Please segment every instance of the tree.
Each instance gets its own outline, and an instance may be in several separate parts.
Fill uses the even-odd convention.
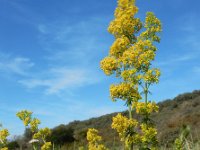
[[[116,9],[114,14],[115,18],[109,25],[108,30],[115,38],[114,42],[110,48],[108,56],[103,59],[100,63],[101,68],[105,74],[110,76],[114,74],[119,80],[119,84],[112,84],[110,87],[110,95],[113,101],[120,99],[124,101],[128,108],[129,112],[129,118],[124,117],[120,114],[113,118],[112,128],[117,130],[122,140],[128,145],[130,149],[133,149],[133,144],[137,144],[141,149],[149,149],[156,146],[157,141],[156,136],[157,132],[152,123],[149,117],[152,112],[158,111],[158,107],[154,101],[148,99],[149,87],[153,84],[159,81],[160,72],[158,68],[152,68],[152,62],[155,57],[157,49],[154,42],[160,42],[160,38],[158,34],[161,30],[161,23],[159,19],[151,12],[147,12],[144,24],[140,19],[135,17],[138,11],[138,9],[135,4],[135,0],[118,0],[118,5]],[[142,117],[142,121],[140,123],[132,117],[133,110]]]
[[[71,143],[75,141],[74,136],[73,138],[74,133],[74,129],[66,127],[65,125],[61,125],[57,127],[53,129],[52,128],[51,140],[54,144],[58,145],[62,145],[66,143]]]

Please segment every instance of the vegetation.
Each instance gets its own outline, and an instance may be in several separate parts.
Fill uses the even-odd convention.
[[[159,145],[159,149],[170,149],[175,148],[175,140],[181,136],[181,133],[184,127],[190,128],[189,133],[186,138],[184,136],[183,145],[188,150],[198,150],[200,146],[199,136],[200,134],[200,119],[199,121],[200,113],[200,91],[196,90],[191,93],[187,93],[179,95],[173,99],[169,99],[158,103],[159,109],[159,113],[153,113],[150,117],[155,124],[158,131],[157,137]],[[72,150],[77,149],[81,146],[86,149],[87,147],[87,132],[88,128],[94,128],[98,130],[98,134],[102,136],[102,140],[99,144],[104,143],[105,146],[110,149],[122,149],[124,146],[123,142],[121,142],[116,131],[111,128],[112,118],[118,114],[117,112],[115,113],[109,114],[99,117],[83,121],[73,121],[68,124],[64,125],[60,125],[52,129],[51,130],[51,136],[47,141],[51,141],[55,148],[55,149]],[[30,129],[26,128],[23,136],[16,137],[8,143],[7,147],[11,150],[18,149],[16,148],[20,147],[24,150],[31,149],[29,142],[32,138],[32,133]],[[133,112],[133,117],[140,121],[140,116]],[[124,116],[129,116],[128,111],[119,112]]]
[[[116,38],[113,44],[110,48],[109,55],[102,60],[100,64],[102,69],[106,75],[115,75],[119,80],[119,84],[112,84],[110,87],[110,95],[113,101],[119,100],[120,99],[124,101],[128,108],[129,113],[129,117],[124,116],[121,114],[117,114],[117,116],[113,117],[112,128],[118,132],[121,141],[123,141],[125,145],[129,150],[133,150],[133,146],[136,145],[140,149],[145,150],[152,149],[156,149],[158,141],[156,137],[157,133],[157,129],[155,128],[154,124],[150,118],[150,115],[154,112],[158,112],[158,107],[155,102],[154,102],[148,98],[149,90],[150,86],[155,83],[158,83],[160,74],[159,68],[152,68],[152,62],[155,57],[157,49],[155,45],[156,42],[160,42],[160,38],[158,34],[161,32],[161,23],[159,19],[155,16],[153,12],[147,12],[144,24],[139,18],[136,18],[136,16],[138,9],[135,5],[135,0],[118,0],[118,5],[115,11],[115,19],[109,24],[108,31]],[[133,109],[140,116],[141,120],[133,119]]]
[[[174,143],[175,139],[179,137],[181,133],[181,128],[186,125],[187,125],[191,128],[190,133],[186,139],[194,144],[198,144],[200,137],[199,138],[200,132],[200,119],[199,121],[200,113],[200,91],[193,91],[195,92],[182,94],[178,96],[173,99],[169,99],[162,102],[158,103],[159,109],[159,113],[153,113],[150,117],[155,123],[158,130],[158,134],[157,136],[159,144],[159,147],[165,147],[166,149],[174,147]],[[73,129],[73,134],[75,138],[76,144],[77,147],[87,145],[86,134],[88,128],[94,128],[98,130],[103,139],[103,143],[104,143],[106,147],[115,149],[113,148],[123,147],[124,144],[121,142],[116,131],[111,128],[112,118],[119,113],[114,113],[106,115],[96,118],[92,118],[88,120],[82,121],[75,121],[70,123],[66,125],[61,125],[68,129],[71,128]],[[69,148],[70,146],[73,150],[73,141],[70,145],[67,140],[63,143],[67,143]],[[128,117],[129,114],[127,110],[121,113],[121,114]],[[141,118],[137,114],[133,113],[133,117],[139,119]],[[59,129],[59,126],[54,129],[59,130]],[[53,133],[54,128],[51,132]]]
[[[32,112],[27,110],[22,110],[15,115],[22,121],[25,127],[25,132],[23,137],[18,137],[9,143],[7,139],[9,135],[8,129],[0,128],[0,150],[17,149],[50,150],[75,149],[83,150],[85,149],[92,150],[102,150],[115,149],[134,150],[132,149],[147,150],[168,149],[170,148],[179,150],[190,149],[199,149],[199,138],[200,128],[199,130],[200,123],[199,119],[200,115],[200,91],[195,91],[192,93],[186,93],[178,96],[172,100],[167,100],[158,104],[148,98],[149,90],[151,85],[158,83],[160,74],[159,69],[152,67],[152,62],[155,57],[157,49],[155,43],[160,41],[159,33],[161,32],[161,21],[151,12],[147,12],[146,17],[144,22],[135,17],[139,9],[135,5],[135,0],[118,0],[118,5],[115,11],[115,19],[109,24],[108,31],[116,38],[110,49],[108,56],[103,59],[100,64],[102,69],[107,76],[115,75],[119,83],[110,85],[110,95],[113,101],[123,100],[126,105],[128,110],[120,113],[115,113],[83,121],[76,121],[72,122],[67,125],[61,125],[52,129],[47,128],[39,128],[40,120],[34,117]]]
[[[7,129],[2,128],[2,125],[0,125],[0,149],[3,150],[8,150],[7,145],[6,147],[7,142],[7,138],[9,135],[9,133]]]
[[[51,130],[48,128],[47,127],[39,129],[38,126],[41,123],[39,119],[35,118],[32,117],[32,112],[26,110],[22,110],[24,111],[21,111],[16,114],[19,119],[23,121],[24,125],[26,128],[29,127],[32,134],[31,141],[29,141],[30,145],[31,143],[32,145],[33,150],[38,150],[41,146],[41,150],[50,150],[52,146],[51,142],[48,142],[47,139],[50,135],[51,134]]]

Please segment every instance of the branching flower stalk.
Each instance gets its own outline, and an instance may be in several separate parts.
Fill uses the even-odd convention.
[[[156,145],[157,141],[156,136],[157,132],[154,126],[149,117],[152,112],[158,112],[158,107],[155,102],[148,99],[149,87],[153,84],[159,81],[160,72],[158,68],[152,68],[152,62],[155,58],[156,53],[157,49],[154,42],[160,42],[160,38],[158,34],[161,32],[161,23],[159,19],[151,12],[146,12],[146,17],[144,23],[138,18],[136,16],[138,9],[135,5],[135,0],[118,0],[118,5],[116,9],[114,14],[116,18],[109,24],[108,30],[115,38],[114,44],[110,48],[108,56],[103,59],[100,64],[101,68],[106,75],[111,75],[115,74],[120,81],[120,83],[111,85],[110,88],[110,95],[113,101],[120,99],[126,102],[129,112],[129,118],[124,117],[120,114],[113,118],[112,128],[116,129],[120,136],[122,141],[124,141],[129,147],[129,149],[133,149],[133,144],[137,144],[141,149],[153,149]],[[132,117],[133,110],[142,117],[142,121],[140,122],[136,120]],[[142,89],[142,92],[139,90]]]
[[[32,113],[31,111],[23,110],[21,111],[16,114],[19,119],[22,120],[26,128],[29,127],[31,130],[33,134],[32,140],[33,139],[35,141],[41,141],[43,144],[41,148],[41,150],[50,150],[52,146],[51,142],[47,142],[47,137],[50,136],[51,132],[52,131],[48,128],[44,128],[40,129],[38,127],[40,123],[41,123],[39,119],[35,118],[32,117]],[[38,148],[38,146],[36,142],[33,142],[32,145],[34,150],[37,150]]]
[[[6,148],[7,141],[7,137],[10,135],[8,130],[3,128],[0,126],[0,150],[8,150],[7,146]]]
[[[102,139],[101,136],[98,135],[98,130],[97,130],[93,128],[89,128],[87,134],[88,146],[88,150],[109,150],[102,144],[101,143]]]

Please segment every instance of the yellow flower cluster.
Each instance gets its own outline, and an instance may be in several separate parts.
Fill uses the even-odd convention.
[[[135,14],[138,12],[138,8],[134,5],[135,3],[135,1],[133,0],[118,0],[118,6],[115,11],[115,18],[110,24],[108,28],[108,31],[116,37],[116,38],[122,36],[122,35],[126,35],[128,36],[132,35],[140,30],[142,26],[142,24],[138,18],[134,18]]]
[[[7,149],[9,148],[5,147],[7,143],[7,138],[9,135],[9,133],[7,129],[1,129],[0,132],[0,150],[9,150]]]
[[[31,121],[32,112],[26,110],[22,110],[24,111],[21,111],[16,114],[20,119],[21,120],[22,120],[25,126],[28,126]]]
[[[129,39],[125,36],[120,36],[122,37],[117,38],[113,44],[110,49],[110,53],[109,51],[110,56],[113,56],[117,58],[120,58],[125,50],[127,49],[130,43]]]
[[[46,142],[47,137],[51,134],[51,130],[48,128],[43,128],[39,130],[38,127],[39,124],[41,123],[39,119],[35,118],[32,118],[32,112],[26,110],[22,110],[24,111],[21,111],[16,114],[20,119],[21,120],[22,120],[25,126],[29,126],[30,124],[30,128],[32,132],[33,134],[34,132],[33,139],[36,139],[42,141],[44,143],[42,147],[40,148],[43,150],[50,150],[51,148],[51,142]]]
[[[114,129],[116,129],[122,141],[125,141],[127,137],[127,134],[126,134],[129,129],[135,129],[133,128],[137,127],[138,123],[135,119],[129,119],[121,114],[122,113],[118,113],[114,118],[113,116],[113,121],[111,127]]]
[[[175,143],[174,141],[176,148],[176,150],[183,150],[183,142],[180,138],[176,138]]]
[[[136,69],[132,69],[130,70],[125,70],[121,72],[121,76],[123,79],[123,80],[128,82],[132,84],[130,85],[134,85],[133,86],[138,84],[138,82],[142,79],[142,75],[140,73],[139,75]]]
[[[123,53],[122,60],[123,64],[126,65],[132,66],[139,71],[144,68],[144,69],[149,68],[151,61],[154,60],[155,56],[155,53],[156,49],[154,45],[153,45],[151,41],[147,40],[140,40],[136,42],[135,45],[131,46],[128,50]]]
[[[97,130],[93,128],[89,128],[87,134],[87,140],[91,142],[92,143],[94,143],[102,140],[101,136],[98,135],[98,130]]]
[[[155,102],[148,102],[147,104],[144,102],[134,102],[132,105],[133,108],[135,108],[137,114],[147,114],[145,113],[149,114],[153,112],[158,112],[159,109],[158,104],[157,106]]]
[[[128,7],[132,2],[132,4],[135,3],[135,0],[118,0],[118,7],[123,8],[121,9]]]
[[[97,130],[93,128],[89,128],[87,133],[88,147],[89,150],[107,150],[107,148],[102,144],[99,143],[103,140],[102,139],[101,136],[98,135],[98,130]]]
[[[46,142],[41,148],[41,150],[51,150],[52,145],[51,142]]]
[[[9,133],[7,129],[4,129],[0,130],[0,146],[2,144],[6,144],[7,140],[7,138],[9,135]]]
[[[149,83],[158,83],[159,81],[160,74],[161,74],[159,69],[155,68],[149,70],[145,73],[144,78],[144,80]]]
[[[37,132],[38,130],[38,125],[41,123],[39,119],[35,118],[34,117],[30,123],[30,127],[32,132]]]
[[[131,99],[137,100],[141,99],[141,97],[139,93],[138,94],[138,90],[136,86],[135,89],[131,84],[127,83],[123,83],[125,82],[121,83],[117,85],[111,85],[110,88],[110,95],[113,101],[116,101],[116,99],[120,99],[124,100]]]
[[[115,72],[118,68],[118,64],[117,60],[113,57],[106,57],[100,62],[100,66],[102,70],[103,70],[106,75],[110,75],[114,73],[114,70]]]
[[[161,30],[161,22],[151,11],[146,14],[145,22],[143,24],[139,18],[134,18],[139,9],[135,5],[135,0],[118,0],[118,5],[115,11],[115,18],[110,24],[107,31],[114,35],[115,41],[110,48],[109,55],[101,61],[101,68],[105,73],[107,75],[116,74],[116,77],[120,78],[120,83],[115,85],[114,84],[110,86],[110,95],[113,101],[120,99],[124,100],[129,107],[129,119],[125,117],[120,114],[113,118],[112,128],[116,129],[119,134],[121,138],[132,150],[132,144],[137,143],[140,149],[153,149],[153,145],[156,141],[156,136],[157,132],[155,128],[148,124],[149,114],[158,111],[158,107],[156,103],[148,101],[148,96],[149,86],[153,83],[158,83],[160,74],[159,70],[155,68],[151,69],[151,64],[155,57],[157,49],[154,43],[160,41],[158,34]],[[137,113],[143,116],[144,124],[141,125],[141,130],[137,121],[132,119],[132,114],[134,108]],[[142,98],[139,92],[139,86],[141,86],[143,90],[144,96],[144,102],[138,102]],[[144,30],[140,33],[139,32],[143,26]],[[137,127],[137,130],[134,128]]]
[[[156,17],[153,12],[147,12],[145,22],[144,28],[145,26],[146,30],[147,31],[145,31],[141,34],[141,38],[142,37],[145,39],[149,39],[153,41],[160,42],[160,38],[157,34],[156,36],[156,33],[161,32],[162,28],[162,26],[160,20],[157,18]]]
[[[50,137],[51,131],[50,129],[46,127],[47,128],[43,128],[38,131],[38,132],[33,135],[33,138],[36,139],[42,139],[45,143],[46,141],[46,139],[49,135]]]
[[[157,135],[157,131],[156,128],[152,127],[150,127],[146,124],[141,124],[141,126],[142,134],[141,139],[143,143],[148,143],[157,142],[156,135]]]

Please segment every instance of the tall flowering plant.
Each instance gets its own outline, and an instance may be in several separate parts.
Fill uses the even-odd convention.
[[[0,150],[8,150],[7,146],[6,148],[7,141],[7,137],[10,135],[8,130],[3,128],[2,127],[0,124]]]
[[[15,115],[21,120],[22,120],[25,127],[29,127],[31,130],[33,134],[33,136],[31,142],[34,150],[37,150],[38,148],[38,143],[36,142],[40,142],[42,143],[41,150],[51,150],[52,146],[51,142],[49,142],[47,141],[47,137],[50,136],[51,132],[52,131],[48,128],[47,127],[39,129],[38,127],[40,123],[41,123],[39,119],[35,118],[32,117],[32,112],[27,110],[23,110],[19,112]]]
[[[108,150],[102,143],[101,145],[102,137],[98,135],[98,130],[97,130],[93,128],[89,128],[87,132],[88,147],[88,150]]]
[[[120,99],[126,102],[129,112],[129,118],[125,117],[120,114],[113,118],[112,128],[116,129],[120,136],[122,141],[124,141],[129,148],[129,149],[133,149],[133,144],[137,144],[141,149],[153,149],[156,145],[157,141],[156,136],[157,132],[149,117],[152,112],[158,112],[158,107],[155,102],[154,102],[148,98],[149,88],[152,84],[158,83],[160,74],[160,69],[152,67],[152,62],[155,58],[156,53],[157,49],[155,43],[160,41],[159,33],[161,32],[161,23],[159,19],[155,16],[153,12],[147,12],[146,15],[145,21],[143,22],[138,18],[136,16],[138,9],[135,4],[135,0],[118,0],[118,4],[114,14],[115,18],[109,25],[108,30],[115,38],[115,40],[110,48],[108,56],[103,59],[100,63],[100,66],[104,73],[109,76],[114,74],[118,78],[120,82],[116,84],[112,84],[110,87],[110,95],[113,101]],[[136,120],[132,117],[133,110],[142,117],[142,121],[140,122]]]

